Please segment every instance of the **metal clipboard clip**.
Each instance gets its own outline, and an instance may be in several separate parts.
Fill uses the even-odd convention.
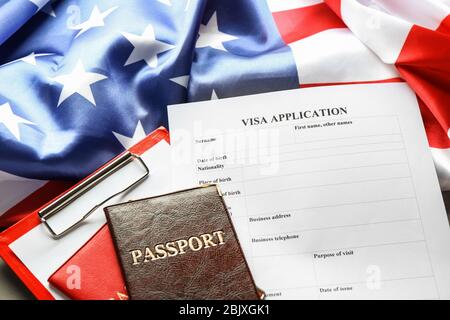
[[[51,234],[53,238],[57,239],[63,236],[77,227],[85,220],[96,210],[108,201],[115,197],[132,189],[135,187],[148,177],[150,172],[144,161],[137,155],[127,151],[103,168],[83,181],[71,190],[42,209],[38,212],[41,222],[44,224]],[[138,161],[145,170],[145,174],[128,186],[105,199],[100,203],[96,205],[86,213],[83,217],[67,228],[58,233],[52,228],[48,222],[49,219],[61,210],[71,204],[75,200],[91,189],[106,178],[125,166],[132,161]]]

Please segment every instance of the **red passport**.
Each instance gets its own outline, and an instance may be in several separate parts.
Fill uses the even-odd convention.
[[[125,286],[125,282],[121,272],[118,258],[115,251],[113,241],[107,225],[104,225],[95,235],[49,278],[49,283],[70,298],[76,300],[128,300],[128,295]]]

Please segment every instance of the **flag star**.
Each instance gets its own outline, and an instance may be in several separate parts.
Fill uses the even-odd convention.
[[[170,0],[158,0],[158,2],[162,3],[169,6],[172,6],[172,2],[171,4]]]
[[[6,66],[20,61],[36,66],[37,64],[36,58],[41,57],[53,55],[49,53],[36,54],[34,51],[26,56],[12,61],[5,64],[2,66]]]
[[[95,83],[102,80],[107,79],[107,77],[101,74],[89,72],[86,72],[83,65],[79,60],[73,71],[69,74],[58,76],[52,79],[52,80],[64,85],[60,95],[58,103],[58,107],[68,98],[73,94],[77,93],[89,101],[95,106],[96,104],[93,95],[92,90],[90,86]]]
[[[56,17],[56,14],[53,8],[51,1],[50,1],[42,8],[42,12],[43,12],[53,17]]]
[[[53,54],[47,53],[37,54],[34,52],[33,52],[28,55],[22,58],[21,58],[17,60],[22,61],[35,66],[37,65],[36,58],[39,57],[48,56]]]
[[[189,81],[189,75],[184,75],[186,76],[183,76],[172,78],[169,80],[177,84],[184,87],[187,88]]]
[[[94,6],[94,7],[89,18],[89,19],[84,22],[72,27],[72,29],[79,30],[75,37],[76,38],[78,37],[92,28],[101,27],[105,25],[104,19],[107,17],[118,8],[117,6],[109,9],[101,13],[98,7],[99,6]]]
[[[114,135],[119,141],[125,149],[127,149],[134,145],[146,137],[146,133],[145,132],[142,124],[141,121],[138,121],[137,125],[133,134],[132,137],[130,137],[114,132],[113,133]]]
[[[158,2],[165,4],[165,5],[170,6],[172,7],[173,5],[171,1],[172,0],[158,0]],[[184,10],[185,11],[187,11],[189,8],[191,1],[192,0],[186,0],[186,4]]]
[[[22,124],[35,125],[34,123],[16,115],[12,112],[11,105],[10,107],[9,103],[6,103],[0,106],[0,124],[3,124],[16,139],[16,140],[21,141],[20,131],[19,126],[19,124]]]
[[[213,90],[211,95],[211,99],[209,100],[218,100],[219,98],[217,95],[217,94],[213,88]]]
[[[50,1],[48,0],[28,0],[32,3],[37,6],[38,10],[37,8],[38,11],[46,5]]]
[[[126,66],[142,60],[144,60],[151,68],[156,68],[158,64],[158,59],[157,55],[161,53],[165,52],[174,48],[176,46],[157,40],[156,40],[154,31],[153,26],[149,24],[142,35],[137,35],[125,32],[121,34],[135,47],[126,62],[124,66]]]
[[[237,37],[221,32],[218,28],[217,13],[215,12],[212,16],[209,21],[206,25],[200,25],[199,33],[199,37],[196,43],[196,48],[201,48],[209,46],[216,49],[226,51],[225,47],[223,46],[223,42],[225,42],[233,40],[238,39]]]

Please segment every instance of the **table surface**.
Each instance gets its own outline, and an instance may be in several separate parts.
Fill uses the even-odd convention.
[[[0,258],[0,300],[23,300],[34,299],[31,293],[27,289],[20,281],[4,262]],[[450,221],[450,191],[442,193],[447,210],[447,214]]]

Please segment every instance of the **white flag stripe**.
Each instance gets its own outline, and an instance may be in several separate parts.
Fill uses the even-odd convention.
[[[44,185],[48,181],[30,179],[24,178],[0,171],[0,215],[1,215],[11,208],[24,199],[32,193]]]
[[[323,3],[323,0],[267,0],[267,3],[271,12],[276,12],[294,9],[313,5],[320,3]]]
[[[394,66],[386,65],[371,51],[363,44],[347,29],[330,29],[290,44],[296,62],[300,84],[332,83],[382,80],[399,77],[398,73]]]
[[[372,8],[384,11],[392,15],[402,19],[410,23],[422,26],[430,29],[435,30],[439,27],[443,19],[447,17],[450,13],[450,7],[438,1],[428,0],[408,0],[408,4],[406,6],[404,0],[373,0],[370,6]]]
[[[391,64],[395,63],[410,31],[413,25],[406,21],[379,10],[369,7],[363,5],[359,2],[354,0],[342,0],[341,5],[341,14],[343,19],[346,24],[357,37],[370,48],[386,63]]]
[[[440,2],[438,3],[443,4],[447,6],[448,7],[450,7],[450,0],[431,0],[435,2]]]
[[[431,152],[434,162],[439,179],[439,182],[442,190],[450,190],[450,176],[448,168],[450,168],[450,149],[430,148]]]

